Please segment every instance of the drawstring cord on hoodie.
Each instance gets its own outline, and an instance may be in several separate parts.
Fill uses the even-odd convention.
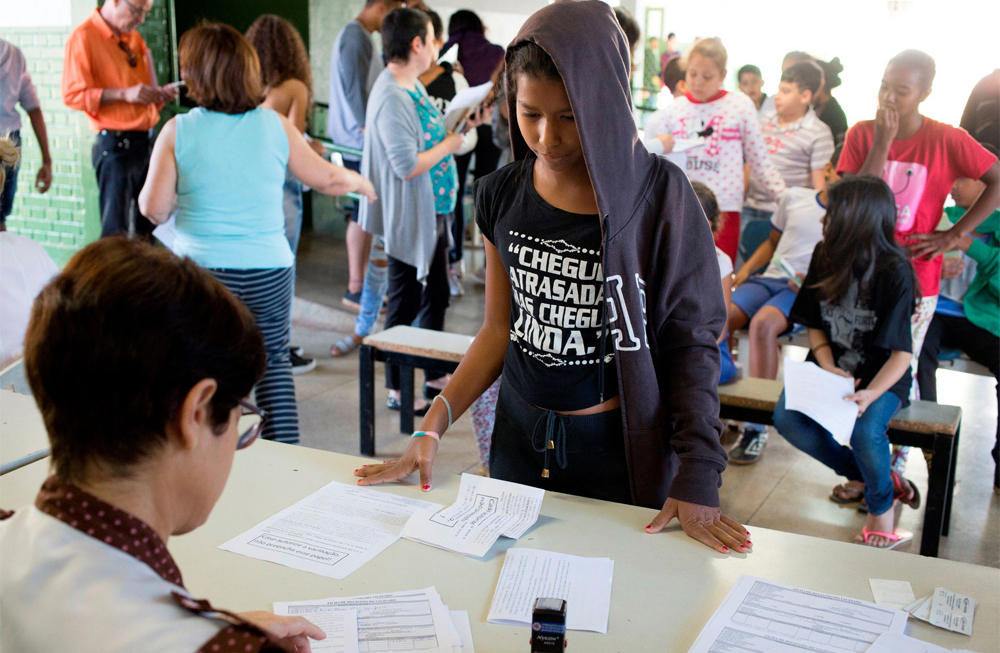
[[[531,439],[533,449],[538,453],[544,453],[544,467],[542,473],[542,478],[550,478],[550,453],[555,450],[556,462],[562,470],[567,468],[566,446],[566,422],[569,418],[547,409],[537,420],[532,432]],[[543,419],[547,420],[543,432],[543,438],[540,442],[537,438],[539,426]]]
[[[602,304],[602,311],[600,345],[599,376],[599,404],[604,404],[604,399],[605,379],[604,379],[607,332],[607,311],[608,293],[606,267],[606,256],[609,238],[608,215],[605,214],[602,221],[602,235],[601,254],[603,299]]]

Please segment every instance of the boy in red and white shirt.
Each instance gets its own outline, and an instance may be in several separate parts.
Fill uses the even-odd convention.
[[[901,243],[909,245],[922,299],[913,319],[913,365],[915,369],[922,343],[937,303],[944,252],[955,249],[958,241],[973,230],[1000,205],[1000,165],[995,157],[964,130],[921,116],[918,106],[930,95],[936,65],[929,55],[916,50],[906,50],[890,60],[884,74],[879,94],[879,106],[875,120],[859,122],[848,132],[838,166],[840,174],[873,174],[885,180],[896,195],[897,211],[896,236]],[[986,184],[986,189],[961,220],[946,232],[934,232],[942,217],[944,203],[956,179],[961,177],[979,179]]]
[[[737,255],[740,226],[740,215],[744,199],[744,163],[748,164],[771,199],[777,203],[787,187],[772,163],[762,134],[756,107],[751,99],[740,93],[729,93],[721,89],[726,73],[727,52],[719,39],[710,38],[697,42],[689,56],[686,77],[687,93],[670,103],[659,118],[648,125],[651,134],[663,143],[664,152],[672,152],[675,139],[705,138],[705,145],[687,150],[686,173],[690,180],[705,183],[717,196],[724,222],[716,237],[716,245],[734,260]]]

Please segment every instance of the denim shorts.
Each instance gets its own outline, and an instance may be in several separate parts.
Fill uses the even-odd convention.
[[[797,294],[788,287],[788,279],[782,278],[768,278],[754,275],[732,292],[732,302],[751,318],[765,306],[773,306],[779,309],[787,319]]]

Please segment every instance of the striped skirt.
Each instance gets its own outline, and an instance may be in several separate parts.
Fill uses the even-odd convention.
[[[211,269],[210,272],[247,306],[263,336],[266,353],[266,368],[263,378],[254,386],[255,402],[268,413],[262,436],[266,439],[295,444],[299,443],[299,431],[296,398],[290,360],[290,339],[293,267],[268,269]]]

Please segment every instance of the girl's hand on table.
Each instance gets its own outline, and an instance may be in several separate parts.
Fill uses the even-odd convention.
[[[322,640],[326,638],[324,631],[303,617],[283,616],[276,615],[266,611],[252,611],[237,614],[242,618],[268,633],[272,639],[290,653],[312,653],[309,639]]]
[[[380,464],[365,465],[354,471],[355,476],[360,477],[357,484],[362,486],[375,485],[407,478],[415,471],[419,470],[421,488],[424,492],[431,490],[432,480],[432,467],[439,445],[439,440],[429,436],[419,436],[411,439],[403,456],[399,459],[386,461]]]
[[[749,532],[741,525],[723,514],[720,509],[668,498],[663,508],[646,528],[647,533],[657,533],[669,524],[674,518],[678,519],[685,533],[692,538],[697,540],[721,553],[727,553],[731,551],[748,552],[754,547],[749,539]]]

